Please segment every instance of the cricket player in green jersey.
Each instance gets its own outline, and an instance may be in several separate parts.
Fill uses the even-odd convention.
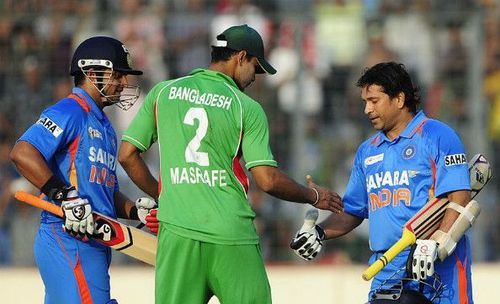
[[[211,62],[208,69],[197,69],[187,76],[159,83],[149,92],[142,107],[122,137],[119,160],[129,176],[141,189],[159,201],[158,217],[159,225],[155,288],[156,303],[187,304],[207,303],[214,294],[222,304],[271,304],[271,293],[254,223],[255,214],[247,199],[249,181],[240,163],[241,157],[260,189],[283,200],[311,204],[318,208],[340,213],[343,207],[338,194],[309,182],[309,187],[300,185],[278,169],[269,146],[269,134],[267,118],[260,104],[242,91],[254,81],[256,73],[274,74],[276,70],[265,60],[262,37],[247,24],[229,28],[217,37],[217,43],[212,47]],[[157,140],[159,144],[160,156],[160,183],[153,177],[141,156]]]

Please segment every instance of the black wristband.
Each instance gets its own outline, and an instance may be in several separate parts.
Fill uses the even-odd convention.
[[[52,175],[49,179],[41,188],[42,193],[46,194],[49,199],[53,200],[58,192],[63,189],[66,188],[66,184],[54,175]]]
[[[130,209],[129,218],[129,219],[134,220],[140,220],[138,214],[138,210],[136,206],[134,206]]]
[[[317,225],[315,225],[315,228],[318,234],[318,238],[322,241],[325,239],[326,235],[323,228],[321,226]]]

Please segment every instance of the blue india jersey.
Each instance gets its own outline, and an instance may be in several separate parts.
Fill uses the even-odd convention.
[[[353,168],[343,200],[346,212],[356,216],[369,219],[369,237],[371,251],[378,252],[387,250],[401,237],[403,225],[431,198],[445,196],[448,192],[460,190],[470,190],[470,185],[467,161],[463,145],[457,133],[451,128],[442,122],[427,118],[421,110],[416,115],[401,134],[391,142],[381,131],[363,143],[357,151]]]
[[[72,94],[44,110],[39,119],[22,135],[18,141],[26,141],[35,147],[44,157],[53,173],[68,185],[72,185],[76,187],[81,197],[88,199],[92,206],[92,210],[114,218],[116,218],[114,203],[114,193],[119,190],[115,171],[117,163],[117,140],[115,131],[105,114],[85,91],[79,88],[74,88]],[[42,212],[42,223],[49,223],[62,221],[63,220],[47,212]]]

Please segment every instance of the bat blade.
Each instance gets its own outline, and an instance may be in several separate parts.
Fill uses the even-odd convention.
[[[422,239],[426,239],[430,237],[438,228],[441,221],[444,216],[447,207],[450,201],[446,198],[435,198],[430,201],[411,218],[404,226],[407,229],[411,231],[415,234],[416,238]]]
[[[362,277],[365,280],[370,280],[402,251],[407,247],[414,244],[417,239],[427,239],[438,229],[450,200],[446,198],[433,198],[422,207],[411,219],[407,221],[403,227],[403,235],[392,247],[374,263],[363,272]],[[476,154],[469,163],[469,169],[470,181],[472,186],[471,197],[474,198],[481,190],[491,178],[491,168],[485,157],[480,154]],[[482,179],[479,183],[477,180],[477,175],[481,175]]]
[[[117,220],[93,211],[95,226],[95,231],[92,239],[100,243],[153,266],[155,265],[157,245],[157,238],[150,234],[130,226],[121,223]],[[58,206],[42,199],[38,197],[18,190],[15,194],[15,198],[20,201],[49,212],[60,217],[64,216],[62,209]]]

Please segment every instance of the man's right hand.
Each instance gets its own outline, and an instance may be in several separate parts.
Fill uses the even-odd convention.
[[[325,238],[325,234],[323,229],[319,226],[315,224],[318,217],[318,209],[309,209],[306,214],[303,226],[301,228],[296,234],[292,241],[291,240],[290,246],[298,256],[305,260],[311,260],[315,258],[322,248],[322,242]]]
[[[311,205],[318,209],[327,210],[331,211],[335,213],[343,213],[343,203],[341,198],[339,194],[319,186],[315,184],[311,176],[307,174],[306,178],[308,187],[314,190],[316,194],[316,201],[313,203]]]
[[[64,230],[80,240],[87,241],[94,231],[94,223],[91,206],[88,200],[80,198],[78,193],[74,187],[70,187],[66,193],[66,197],[61,197],[61,207],[64,213]]]

